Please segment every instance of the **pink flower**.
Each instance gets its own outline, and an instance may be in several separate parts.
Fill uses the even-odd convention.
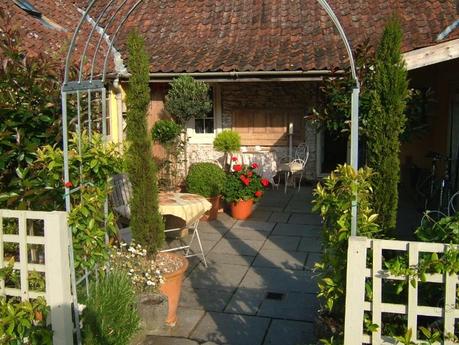
[[[242,170],[242,165],[234,165],[233,168],[234,171],[239,172]]]
[[[258,168],[258,164],[254,162],[255,163],[252,163],[251,167],[254,169]]]

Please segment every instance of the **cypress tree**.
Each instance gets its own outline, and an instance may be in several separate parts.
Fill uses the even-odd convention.
[[[132,197],[130,201],[131,218],[130,223],[132,234],[135,241],[139,243],[152,253],[156,253],[164,240],[164,224],[158,210],[158,191],[156,174],[157,169],[151,155],[151,140],[147,130],[147,122],[146,118],[148,105],[150,100],[149,77],[149,63],[143,39],[137,32],[129,34],[128,43],[128,66],[131,73],[131,77],[127,91],[127,143],[126,162],[128,175],[132,186]]]
[[[376,173],[373,180],[375,203],[374,207],[379,215],[379,221],[385,234],[395,229],[398,205],[398,185],[400,177],[400,162],[399,158],[400,144],[400,136],[403,132],[406,119],[404,114],[408,93],[408,87],[407,72],[401,55],[402,31],[398,18],[392,17],[386,25],[376,53],[374,83],[371,93],[371,100],[367,126],[368,139],[367,144],[367,163]]]

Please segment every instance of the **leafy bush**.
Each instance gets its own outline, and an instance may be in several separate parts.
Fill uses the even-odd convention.
[[[156,175],[156,166],[151,156],[151,140],[148,135],[146,118],[147,110],[150,100],[149,77],[149,64],[144,41],[138,33],[134,32],[129,35],[128,42],[128,48],[129,54],[128,65],[132,75],[127,92],[127,136],[128,148],[126,154],[126,162],[129,179],[132,185],[132,198],[130,202],[131,217],[130,222],[131,231],[135,240],[154,254],[161,246],[164,239],[164,226],[162,218],[158,210],[158,189]]]
[[[153,140],[158,142],[164,145],[170,145],[174,143],[177,139],[182,129],[179,125],[172,120],[158,120],[154,125],[151,131]]]
[[[165,98],[165,108],[168,113],[174,116],[180,125],[184,128],[188,121],[194,118],[198,118],[203,117],[212,110],[212,103],[209,94],[209,88],[207,84],[201,81],[197,81],[188,75],[182,75],[173,80],[170,85],[171,87]]]
[[[450,243],[459,244],[459,213],[454,214],[456,215],[444,217],[437,221],[428,214],[425,215],[425,221],[417,228],[415,232],[416,236],[420,241],[431,242],[446,243]]]
[[[371,207],[373,195],[370,181],[373,174],[372,170],[368,168],[363,168],[356,171],[349,165],[340,165],[328,177],[318,184],[314,192],[314,206],[313,210],[320,213],[323,221],[322,232],[322,245],[323,255],[321,261],[315,264],[315,269],[318,277],[319,297],[321,304],[321,312],[323,316],[328,316],[343,328],[344,322],[344,314],[346,283],[346,266],[348,242],[351,230],[351,206],[357,195],[359,208],[358,217],[358,235],[372,237],[378,234],[380,230],[376,222],[377,216]],[[336,337],[342,337],[342,328],[337,330]]]
[[[53,345],[52,335],[53,333],[49,325],[45,324],[49,309],[44,298],[40,297],[34,300],[26,301],[22,301],[17,298],[7,298],[0,295],[0,344],[17,345],[29,344],[32,345]]]
[[[132,288],[132,283],[126,273],[115,270],[103,277],[98,282],[91,285],[89,295],[85,301],[86,307],[83,312],[83,327],[82,332],[85,345],[127,345],[133,336],[139,328],[140,321],[136,306],[136,296]]]
[[[240,150],[241,143],[241,139],[239,133],[231,130],[225,130],[216,135],[213,144],[215,150],[226,153],[235,152]]]
[[[233,165],[233,171],[228,174],[227,177],[225,186],[223,190],[223,198],[229,202],[236,202],[242,200],[248,200],[252,199],[255,201],[262,197],[263,193],[263,189],[269,185],[269,180],[262,178],[254,171],[258,166],[255,162],[251,166],[243,165]]]
[[[193,193],[201,195],[205,197],[213,197],[221,194],[226,182],[226,174],[220,167],[215,164],[206,162],[202,162],[200,163],[195,163],[190,168],[186,180],[187,192]]]

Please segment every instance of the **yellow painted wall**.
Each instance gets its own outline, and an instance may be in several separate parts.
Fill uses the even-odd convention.
[[[123,112],[122,105],[125,100],[126,95],[124,90],[121,86],[121,98],[122,100],[121,109],[119,109],[118,101],[116,96],[116,92],[112,87],[108,93],[109,103],[110,125],[110,136],[111,140],[115,143],[122,143],[123,133],[123,126],[122,119],[120,122],[120,118],[119,114]]]

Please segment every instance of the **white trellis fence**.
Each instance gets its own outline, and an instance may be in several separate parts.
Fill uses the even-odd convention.
[[[457,274],[426,274],[425,283],[443,284],[442,290],[444,294],[441,305],[431,306],[419,305],[419,300],[420,295],[419,284],[407,284],[407,300],[402,305],[383,301],[383,280],[401,281],[407,278],[392,275],[382,267],[383,263],[383,251],[407,252],[409,266],[418,266],[420,253],[444,253],[449,246],[445,244],[372,239],[368,239],[364,237],[350,237],[349,242],[347,269],[347,282],[345,328],[345,345],[364,344],[393,344],[397,342],[392,338],[381,333],[383,313],[407,315],[407,322],[406,329],[412,329],[412,341],[419,344],[425,342],[417,339],[418,323],[418,316],[424,316],[442,319],[443,328],[443,334],[455,334],[456,322],[459,318],[459,309],[457,309],[456,300],[457,286],[459,281]],[[364,334],[363,328],[364,320],[364,312],[370,312],[372,323],[378,325],[377,329],[370,334]],[[365,286],[366,280],[371,281],[372,289],[372,296],[371,301],[365,300]],[[453,340],[445,339],[444,344],[455,344]],[[368,262],[371,267],[366,267]]]
[[[53,331],[53,345],[64,345],[73,344],[73,326],[71,308],[72,301],[70,279],[69,252],[68,253],[69,239],[67,223],[67,213],[59,211],[48,212],[30,211],[17,211],[0,209],[0,268],[5,267],[5,245],[13,246],[15,254],[14,269],[20,272],[20,287],[5,286],[5,281],[0,279],[0,295],[19,297],[23,300],[33,299],[41,296],[45,297],[51,310],[49,318]],[[33,291],[29,286],[29,272],[39,272],[45,276],[45,292]]]

